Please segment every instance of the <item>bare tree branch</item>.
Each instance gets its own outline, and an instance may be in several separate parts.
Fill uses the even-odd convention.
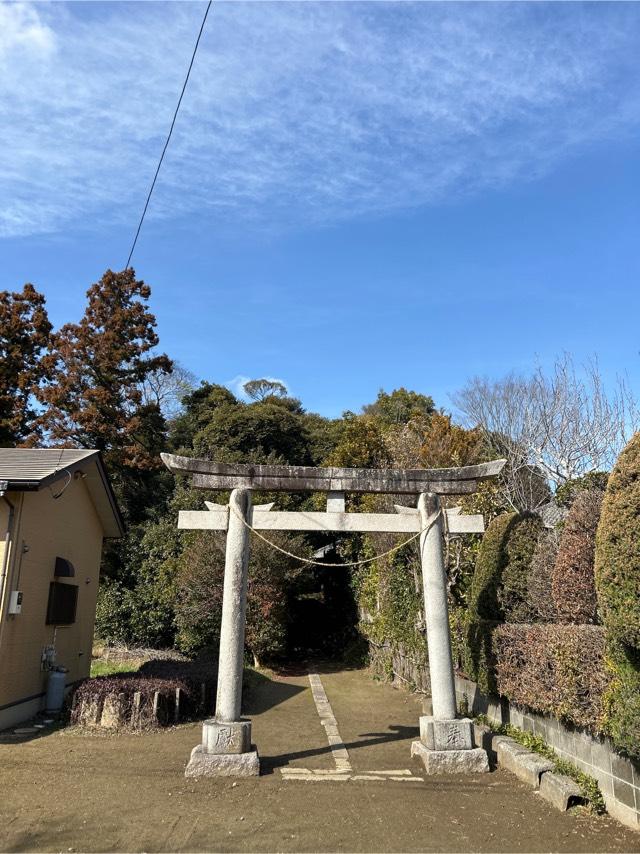
[[[594,358],[577,371],[571,356],[565,353],[557,359],[549,372],[539,366],[530,377],[510,374],[497,382],[478,377],[472,379],[453,399],[470,426],[479,426],[492,449],[508,458],[503,484],[506,500],[516,509],[535,509],[547,500],[540,483],[546,481],[553,490],[563,483],[594,471],[610,470],[618,454],[640,423],[638,404],[625,380],[617,379],[612,389],[606,389],[597,362]]]

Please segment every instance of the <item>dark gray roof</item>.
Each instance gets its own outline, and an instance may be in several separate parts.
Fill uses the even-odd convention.
[[[554,501],[542,506],[537,511],[541,517],[545,528],[551,529],[564,520],[567,514],[567,509],[559,506]]]
[[[77,463],[98,454],[95,450],[61,449],[42,449],[0,448],[0,481],[8,481],[16,487],[20,484],[24,484],[23,488],[37,488],[55,477],[57,473],[71,466],[77,467]]]
[[[106,537],[121,537],[124,531],[123,521],[99,451],[93,450],[42,448],[0,448],[0,491],[36,491],[74,473],[79,470],[85,475],[85,482],[102,523]]]

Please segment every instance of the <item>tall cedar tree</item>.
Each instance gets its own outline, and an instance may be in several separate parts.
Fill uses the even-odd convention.
[[[0,447],[11,447],[20,443],[32,432],[35,413],[31,405],[34,395],[44,375],[43,355],[48,345],[51,328],[45,306],[45,298],[30,284],[26,284],[21,292],[0,291]]]
[[[129,520],[135,521],[146,501],[140,493],[148,479],[146,475],[160,467],[159,453],[164,443],[164,420],[158,406],[143,403],[142,383],[151,372],[172,372],[172,362],[165,354],[147,355],[158,344],[155,316],[146,308],[151,288],[136,277],[132,267],[118,273],[109,270],[87,292],[88,304],[80,324],[68,323],[52,336],[51,353],[44,359],[48,374],[39,397],[46,408],[39,422],[53,444],[98,449],[102,451]]]

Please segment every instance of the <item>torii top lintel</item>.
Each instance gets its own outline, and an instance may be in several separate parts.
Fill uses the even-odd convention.
[[[300,492],[298,491],[403,494],[435,493],[441,495],[461,495],[475,492],[479,482],[495,477],[500,473],[506,461],[502,459],[471,466],[439,469],[379,469],[239,464],[228,464],[164,453],[160,456],[167,468],[175,474],[191,475],[194,488],[217,490],[241,488],[269,491]]]

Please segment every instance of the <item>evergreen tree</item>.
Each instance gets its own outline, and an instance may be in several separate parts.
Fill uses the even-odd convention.
[[[31,432],[35,443],[39,436],[34,430],[35,413],[32,404],[33,396],[45,374],[44,354],[48,345],[51,328],[45,306],[45,298],[30,284],[26,284],[21,292],[0,291],[0,447],[10,447],[23,442]]]
[[[165,444],[165,423],[158,404],[143,402],[143,384],[149,375],[157,371],[171,372],[172,362],[165,354],[150,354],[158,343],[155,318],[146,305],[150,292],[149,286],[137,279],[132,267],[119,273],[108,270],[87,292],[88,304],[80,323],[68,323],[51,336],[51,351],[44,359],[47,375],[38,397],[45,408],[37,422],[51,443],[98,449],[102,451],[126,516],[133,522],[142,517],[153,496],[149,474],[161,470],[159,455]]]

